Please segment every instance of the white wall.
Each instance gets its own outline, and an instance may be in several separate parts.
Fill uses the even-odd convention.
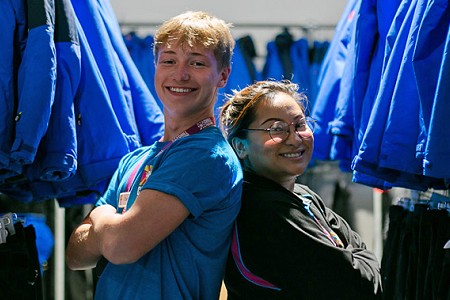
[[[224,19],[229,22],[246,23],[256,22],[279,23],[320,23],[333,24],[337,22],[347,2],[346,0],[314,0],[310,1],[302,0],[251,0],[253,1],[239,0],[218,1],[210,0],[174,0],[170,1],[116,0],[110,0],[113,6],[119,21],[125,21],[130,22],[134,21],[145,22],[160,22],[187,10],[204,10]]]
[[[334,27],[339,20],[344,9],[347,4],[347,0],[254,0],[227,0],[223,1],[205,0],[171,0],[167,1],[121,0],[111,0],[115,12],[119,23],[139,23],[160,24],[165,20],[187,10],[201,10],[206,11],[236,26],[231,30],[236,38],[249,34],[253,39],[260,61],[255,61],[256,65],[261,65],[262,61],[266,54],[266,43],[274,38],[281,30],[280,24],[295,25],[301,25],[312,27],[328,25],[327,29],[313,29],[308,31],[307,37],[311,40],[330,40],[334,32]],[[122,27],[124,33],[132,30],[142,35],[153,34],[155,26],[126,27]],[[296,39],[305,36],[305,32],[297,27],[293,26],[289,30]],[[258,27],[238,26],[242,24],[276,24],[272,27]]]

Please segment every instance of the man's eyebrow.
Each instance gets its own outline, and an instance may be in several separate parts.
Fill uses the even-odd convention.
[[[201,57],[205,57],[205,54],[204,54],[200,52],[197,52],[194,51],[186,53],[189,55],[187,56]]]
[[[159,51],[161,52],[159,53],[170,54],[175,54],[175,51],[170,49],[166,50]]]

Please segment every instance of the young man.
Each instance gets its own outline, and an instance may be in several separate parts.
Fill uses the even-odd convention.
[[[72,269],[94,268],[101,257],[106,258],[109,262],[100,276],[96,289],[96,299],[218,299],[228,249],[232,225],[239,211],[242,180],[242,173],[239,162],[232,149],[214,124],[214,106],[219,88],[225,86],[230,72],[230,64],[234,42],[227,24],[221,20],[202,12],[187,12],[165,22],[154,36],[155,43],[154,47],[156,68],[155,83],[157,93],[164,106],[165,130],[163,138],[152,146],[141,148],[125,156],[122,160],[105,194],[78,228],[74,230],[67,247],[66,256],[68,266]]]

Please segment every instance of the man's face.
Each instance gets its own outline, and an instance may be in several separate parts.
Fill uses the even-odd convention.
[[[190,47],[186,45],[182,46],[178,44],[168,44],[160,48],[157,59],[155,77],[155,85],[157,93],[165,108],[165,113],[174,114],[178,116],[183,116],[190,115],[194,112],[204,111],[213,109],[216,98],[218,88],[225,86],[230,70],[229,68],[219,69],[218,63],[212,50],[199,46]]]

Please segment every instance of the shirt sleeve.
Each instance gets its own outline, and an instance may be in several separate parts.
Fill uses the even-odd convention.
[[[233,205],[224,201],[231,190],[236,178],[236,172],[228,160],[230,156],[222,152],[223,148],[214,144],[208,143],[203,143],[197,139],[191,139],[183,138],[183,141],[177,144],[176,147],[169,147],[161,156],[160,162],[155,165],[152,173],[143,187],[145,189],[154,189],[177,197],[187,208],[194,218],[198,217],[206,210],[214,208],[225,208],[226,205]]]
[[[119,198],[121,192],[125,192],[127,182],[133,169],[136,165],[142,158],[145,153],[146,147],[143,147],[127,154],[120,160],[119,164],[110,181],[107,189],[103,195],[98,199],[95,205],[96,206],[107,204],[111,205],[118,208],[118,204]]]

